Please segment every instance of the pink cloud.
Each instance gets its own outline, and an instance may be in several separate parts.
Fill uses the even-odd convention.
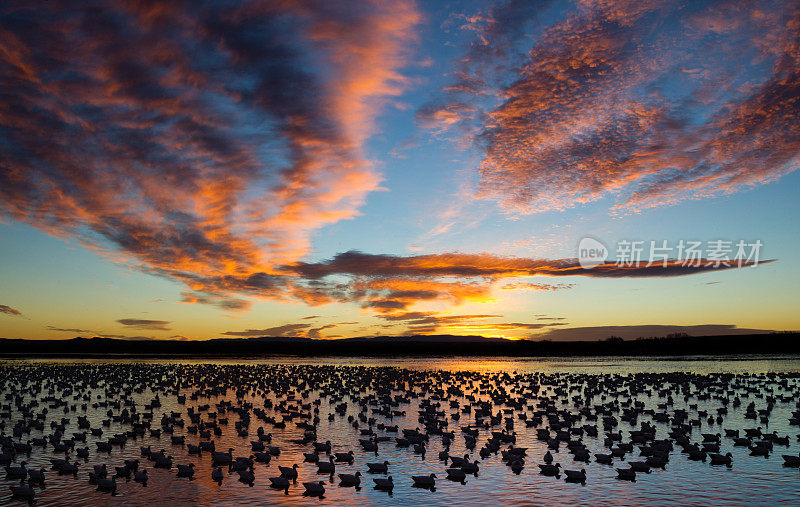
[[[561,210],[610,197],[615,212],[626,212],[739,192],[775,180],[797,168],[800,140],[797,118],[800,57],[798,11],[796,5],[765,0],[756,2],[690,3],[667,0],[655,2],[623,1],[579,1],[577,11],[566,8],[548,24],[532,27],[540,11],[512,1],[469,20],[468,26],[476,34],[451,85],[444,87],[442,104],[464,104],[471,112],[458,118],[471,124],[476,145],[482,152],[478,197],[495,200],[509,213]],[[503,19],[513,19],[510,30],[495,30]],[[460,123],[450,118],[443,125]]]

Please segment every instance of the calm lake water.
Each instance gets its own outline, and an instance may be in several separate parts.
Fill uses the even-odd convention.
[[[43,420],[44,431],[34,429],[12,439],[17,443],[52,435],[63,418],[67,420],[62,440],[89,429],[78,428],[79,415],[104,433],[75,443],[76,448],[89,447],[89,460],[79,459],[78,475],[61,475],[51,468],[50,458],[64,458],[49,445],[16,455],[14,465],[26,460],[28,469],[45,468],[45,487],[35,486],[37,505],[272,504],[314,504],[318,503],[460,505],[533,504],[681,505],[800,504],[800,470],[785,466],[782,455],[800,455],[800,427],[789,425],[800,399],[800,358],[761,357],[656,359],[652,358],[572,358],[542,359],[490,358],[280,358],[249,360],[166,360],[0,361],[0,433],[10,437],[19,421]],[[676,415],[685,412],[691,442],[703,442],[703,434],[721,434],[720,454],[731,453],[731,467],[692,460],[676,444],[665,467],[636,475],[636,482],[617,479],[617,470],[642,459],[638,443],[632,452],[608,466],[595,461],[594,453],[607,453],[606,432],[621,433],[623,443],[645,423],[656,427],[655,439],[668,439],[674,423],[656,422],[654,414]],[[97,444],[134,428],[120,416],[125,408],[155,429],[173,412],[180,415],[167,425],[192,444],[212,440],[218,452],[233,448],[233,456],[250,456],[260,427],[272,435],[271,445],[281,449],[269,464],[255,463],[253,486],[243,483],[226,469],[221,484],[211,480],[211,453],[190,456],[187,445],[172,445],[170,434],[132,438],[109,453],[98,452]],[[429,404],[436,420],[448,422],[442,430],[455,432],[448,454],[480,460],[478,474],[468,474],[464,483],[447,480],[441,435],[430,435],[424,456],[394,444],[403,429],[425,428],[419,414]],[[566,470],[585,470],[585,485],[538,473],[549,444],[537,438],[537,429],[554,427],[575,416],[567,427],[578,428],[568,439],[582,442],[591,455],[591,462],[577,462],[564,442],[552,456]],[[312,423],[317,414],[316,441],[331,441],[333,452],[354,452],[354,464],[337,463],[336,474],[362,472],[361,488],[341,486],[339,478],[317,473],[317,465],[303,461],[313,446],[295,441],[305,434],[298,422]],[[115,495],[100,492],[88,481],[93,465],[122,466],[125,459],[138,459],[150,476],[146,485],[119,478]],[[497,452],[481,458],[478,453],[494,432],[502,432],[511,420],[517,447],[527,447],[524,468],[516,475]],[[787,446],[776,443],[768,456],[752,456],[749,447],[734,446],[723,430],[760,429],[762,434],[790,437]],[[176,469],[157,469],[139,450],[148,445],[173,457],[175,464],[195,463],[194,479],[176,477]],[[279,476],[278,466],[298,465],[298,480],[286,492],[269,488],[269,478]],[[191,432],[190,410],[204,423],[227,418],[228,424],[217,424],[222,433],[205,439]],[[359,442],[367,428],[392,440],[380,442],[377,453],[364,451]],[[0,504],[22,503],[8,489],[21,483],[0,473]],[[304,496],[303,482],[325,480],[326,491],[322,498]],[[411,476],[437,474],[435,491],[413,487]],[[373,479],[391,475],[395,486],[391,493],[374,489]],[[462,427],[478,427],[477,447],[467,449]],[[390,462],[388,474],[367,474],[366,462]],[[501,414],[500,425],[479,414],[491,399],[490,415]],[[634,425],[622,418],[626,410],[639,413]],[[770,409],[749,420],[746,412],[751,402],[756,411]],[[274,426],[258,415],[286,423],[285,428]],[[593,426],[600,430],[596,437],[582,430]],[[145,407],[158,395],[161,407]],[[612,416],[617,424],[610,427],[602,416]],[[525,424],[538,416],[544,417],[540,424]],[[247,436],[239,436],[236,426],[239,421]],[[723,423],[708,422],[719,413]],[[400,433],[384,431],[396,424]],[[66,455],[75,462],[75,451]]]

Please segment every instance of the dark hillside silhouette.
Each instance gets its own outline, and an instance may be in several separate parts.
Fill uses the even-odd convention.
[[[233,356],[246,357],[272,355],[313,356],[411,356],[434,355],[507,356],[672,356],[758,354],[800,354],[800,332],[780,333],[745,335],[728,335],[693,337],[684,335],[628,340],[612,337],[601,340],[559,342],[555,341],[513,340],[475,336],[437,335],[363,337],[334,340],[317,340],[306,338],[278,337],[264,337],[244,339],[215,339],[204,341],[144,340],[124,340],[105,338],[77,338],[65,340],[38,340],[0,339],[0,357],[107,357],[111,355],[120,355],[144,357],[171,356]]]

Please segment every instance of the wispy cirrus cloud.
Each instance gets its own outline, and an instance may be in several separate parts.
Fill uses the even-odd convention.
[[[0,313],[13,316],[20,316],[22,315],[20,311],[10,306],[6,305],[0,305]]]
[[[486,315],[476,314],[458,315],[408,312],[409,313],[392,316],[383,316],[388,320],[401,320],[405,327],[404,334],[430,334],[444,331],[456,334],[465,334],[474,333],[483,334],[502,333],[510,331],[525,331],[536,330],[554,326],[566,325],[566,323],[536,323],[506,322],[496,322],[496,320],[501,319],[502,315]]]
[[[171,323],[170,321],[126,318],[117,320],[118,323],[131,328],[167,331],[171,329],[168,327]]]
[[[96,337],[133,341],[147,341],[160,340],[164,339],[153,336],[144,336],[142,335],[136,336],[113,334],[101,333],[95,335]],[[167,339],[177,341],[188,341],[191,339],[183,335],[173,335],[166,338]]]
[[[227,336],[242,337],[280,336],[304,336],[306,332],[311,326],[310,324],[300,323],[295,324],[289,324],[261,329],[248,329],[241,331],[227,331],[220,334]]]
[[[443,97],[419,111],[433,129],[470,122],[470,132],[482,155],[478,196],[497,200],[508,212],[523,213],[564,209],[608,197],[615,199],[613,210],[624,212],[729,194],[767,183],[797,169],[800,140],[798,93],[800,89],[800,9],[795,2],[762,1],[686,2],[675,0],[648,2],[622,0],[611,2],[552,2],[544,5],[549,11],[546,23],[529,3],[511,1],[476,16],[466,16],[463,27],[476,34]],[[498,30],[502,20],[512,20],[512,30]]]
[[[262,329],[248,329],[241,331],[227,331],[220,334],[225,336],[236,337],[299,337],[317,339],[323,339],[330,338],[322,332],[336,327],[341,324],[328,324],[315,327],[313,325],[304,323],[294,323]]]
[[[385,101],[400,94],[409,83],[402,73],[421,17],[412,1],[341,3],[298,0],[256,2],[146,3],[98,1],[58,1],[36,6],[11,0],[0,5],[0,86],[4,95],[0,108],[0,214],[65,238],[74,238],[119,260],[191,284],[186,301],[210,303],[231,311],[247,307],[246,301],[218,297],[198,282],[204,278],[246,277],[271,270],[275,264],[296,261],[308,252],[310,234],[320,227],[355,216],[366,195],[378,187],[380,178],[363,152],[363,144],[373,131],[373,120]]]
[[[47,329],[51,331],[63,332],[76,333],[80,334],[83,333],[93,333],[93,331],[88,329],[74,328],[65,328],[48,325]]]
[[[566,323],[540,323],[496,322],[503,315],[482,314],[447,315],[430,312],[407,312],[405,313],[380,315],[383,319],[391,323],[383,328],[397,328],[401,334],[431,334],[439,332],[460,333],[477,333],[481,334],[502,333],[512,331],[528,331],[566,325]],[[333,323],[315,327],[309,324],[301,323],[294,323],[262,329],[248,329],[241,331],[227,331],[220,334],[227,337],[247,338],[262,337],[298,337],[316,339],[328,339],[336,336],[325,335],[324,331],[348,324],[357,324],[357,322]]]
[[[505,290],[533,290],[554,291],[572,288],[574,284],[565,283],[553,284],[542,283],[522,282],[517,282],[515,283],[507,283],[501,286],[500,289]]]

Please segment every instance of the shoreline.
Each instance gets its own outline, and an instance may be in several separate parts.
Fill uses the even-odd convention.
[[[18,354],[0,353],[0,361],[49,360],[136,360],[219,360],[254,361],[287,359],[292,360],[302,359],[335,361],[345,359],[386,359],[393,358],[401,360],[423,359],[442,360],[452,359],[518,362],[540,361],[545,362],[564,360],[576,362],[587,362],[608,360],[625,361],[661,361],[666,360],[680,362],[700,361],[713,362],[731,361],[800,360],[800,353],[781,354],[777,353],[695,354],[679,355],[567,355],[533,356],[489,355],[455,353],[449,354],[409,354],[405,355],[387,354],[373,354],[333,355],[329,354],[313,355],[269,354],[248,355],[236,354],[141,354],[137,353],[99,354],[85,354],[81,353],[65,354],[42,353],[38,354]]]

